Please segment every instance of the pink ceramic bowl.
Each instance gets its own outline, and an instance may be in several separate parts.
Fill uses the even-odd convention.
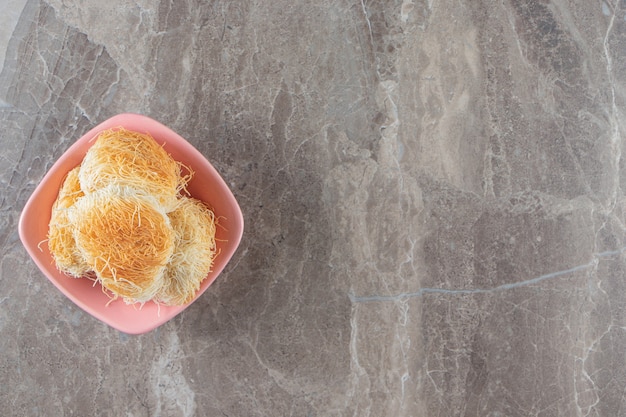
[[[58,289],[83,310],[116,329],[129,334],[140,334],[150,331],[176,316],[198,298],[214,281],[230,260],[239,244],[243,233],[243,217],[236,200],[223,179],[202,154],[183,138],[165,126],[145,116],[133,114],[120,114],[100,124],[85,134],[64,153],[45,176],[26,204],[20,218],[19,235],[25,247],[39,268]],[[46,243],[40,243],[46,239],[52,206],[65,176],[71,169],[80,164],[86,152],[93,143],[92,139],[101,131],[117,127],[123,127],[129,130],[150,134],[174,158],[192,169],[196,173],[187,188],[192,196],[207,203],[221,221],[216,233],[218,255],[215,260],[212,271],[208,274],[195,298],[187,305],[173,307],[159,306],[152,302],[145,303],[140,309],[138,305],[128,305],[120,300],[111,302],[98,283],[95,287],[90,279],[72,278],[58,271]]]

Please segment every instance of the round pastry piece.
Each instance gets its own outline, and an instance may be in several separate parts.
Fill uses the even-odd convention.
[[[48,245],[49,249],[58,269],[67,274],[74,277],[80,277],[89,271],[89,266],[82,255],[77,248],[73,233],[73,228],[68,217],[69,212],[79,198],[84,196],[80,186],[78,177],[79,167],[76,167],[67,174],[52,209],[48,233]]]
[[[113,298],[122,297],[127,303],[144,302],[153,298],[163,285],[165,267],[174,249],[174,234],[167,216],[155,199],[144,195],[131,188],[111,185],[84,196],[78,201],[70,213],[70,221],[75,225],[74,234],[78,248],[104,288],[113,293]]]
[[[177,208],[168,214],[172,228],[175,234],[173,255],[165,271],[164,285],[161,291],[156,296],[157,301],[169,305],[181,305],[191,301],[199,289],[202,281],[206,278],[211,269],[212,264],[216,254],[216,246],[215,242],[216,224],[213,212],[206,207],[201,201],[191,198],[181,197]]]
[[[123,128],[117,128],[104,131],[97,136],[96,141],[86,154],[81,166],[79,177],[82,189],[87,194],[112,184],[133,188],[146,194],[155,196],[167,212],[174,208],[177,194],[186,184],[187,178],[181,176],[181,165],[177,162],[149,135],[127,130]]]

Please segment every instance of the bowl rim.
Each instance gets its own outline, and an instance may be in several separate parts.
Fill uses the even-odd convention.
[[[162,325],[182,312],[200,297],[221,273],[236,251],[242,239],[244,224],[243,214],[230,188],[209,160],[190,143],[170,128],[147,116],[135,113],[121,113],[101,122],[83,135],[66,150],[48,170],[30,196],[21,212],[18,224],[18,231],[22,244],[39,269],[53,285],[80,308],[97,319],[122,332],[129,334],[139,334],[146,333]],[[142,131],[151,134],[169,152],[175,148],[178,153],[189,155],[203,162],[202,170],[209,174],[209,179],[216,182],[215,188],[221,191],[220,199],[225,199],[225,205],[233,212],[228,215],[234,217],[229,220],[228,241],[219,248],[219,255],[211,271],[203,281],[200,289],[191,301],[181,306],[156,306],[157,316],[154,320],[147,322],[113,320],[103,312],[100,306],[96,309],[89,303],[73,294],[58,281],[61,275],[65,279],[73,279],[57,270],[55,265],[51,265],[56,272],[52,272],[50,266],[44,264],[44,259],[51,261],[51,257],[46,258],[46,253],[38,246],[47,238],[47,234],[42,240],[32,236],[27,223],[35,216],[41,216],[41,208],[37,206],[49,186],[62,173],[63,179],[69,170],[62,168],[70,165],[74,167],[81,163],[84,156],[81,149],[87,150],[95,138],[101,131],[111,128],[129,126],[143,125]],[[117,304],[127,306],[136,311],[135,305]],[[191,167],[197,174],[199,167]],[[138,310],[142,311],[149,302]],[[111,304],[124,302],[119,300]],[[159,131],[159,135],[152,134]],[[58,195],[58,188],[54,195]]]

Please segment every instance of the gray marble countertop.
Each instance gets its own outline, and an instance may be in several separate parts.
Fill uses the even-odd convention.
[[[626,217],[624,139],[626,115],[626,5],[623,1],[507,0],[322,1],[6,0],[0,4],[0,178],[2,190],[0,226],[0,408],[3,416],[476,416],[626,416],[626,267],[624,234]],[[197,302],[164,326],[141,336],[124,335],[88,315],[63,296],[38,270],[19,241],[17,223],[24,204],[49,168],[77,138],[99,122],[124,111],[145,114],[175,129],[210,159],[232,188],[247,221],[242,243],[227,269]]]

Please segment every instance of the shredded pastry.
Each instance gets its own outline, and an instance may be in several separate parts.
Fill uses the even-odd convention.
[[[181,305],[191,301],[211,269],[216,253],[215,233],[216,220],[213,212],[203,202],[181,194],[194,173],[185,166],[186,175],[181,174],[183,166],[177,162],[149,135],[118,128],[104,131],[99,134],[81,164],[68,173],[52,209],[48,238],[48,245],[58,269],[74,278],[92,274],[112,300],[120,297],[127,303],[152,301],[169,305]]]
[[[80,198],[69,213],[70,222],[75,225],[74,234],[76,245],[96,274],[103,287],[111,291],[114,297],[121,296],[128,302],[145,302],[151,300],[163,285],[163,273],[174,248],[174,233],[167,216],[152,197],[139,194],[132,188],[111,185]]]
[[[94,145],[90,148],[82,162],[79,174],[81,188],[86,193],[92,192],[111,184],[130,187],[142,192],[155,196],[164,207],[169,211],[175,207],[177,194],[186,184],[188,178],[181,176],[181,164],[177,162],[149,135],[131,131],[121,128],[105,130],[100,133]]]
[[[175,234],[173,254],[165,271],[165,284],[157,295],[158,300],[169,305],[178,305],[187,303],[192,299],[210,270],[216,253],[215,235],[216,231],[214,214],[201,201],[191,198],[182,197],[177,208],[168,215]]]
[[[75,202],[84,195],[80,187],[78,176],[79,167],[76,167],[67,174],[61,187],[56,201],[53,205],[51,215],[48,234],[48,245],[54,260],[59,270],[73,277],[80,277],[89,271],[90,267],[85,261],[83,255],[78,251],[73,234],[73,229],[68,218],[68,212]]]

